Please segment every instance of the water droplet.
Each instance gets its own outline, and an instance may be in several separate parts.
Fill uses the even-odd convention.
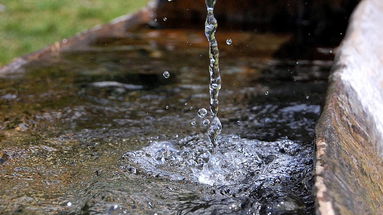
[[[114,210],[118,209],[118,207],[119,207],[116,203],[113,207]]]
[[[241,207],[237,204],[234,203],[230,205],[229,208],[230,209],[233,211],[238,211],[240,208]]]
[[[230,46],[231,44],[232,46],[233,41],[232,43],[232,38],[231,40],[230,38],[226,40],[226,44]]]
[[[198,115],[201,119],[202,118],[206,117],[207,113],[207,110],[204,108],[202,108],[198,110]]]
[[[72,203],[71,202],[67,202],[67,206],[70,207],[72,206]]]
[[[168,0],[168,2],[172,2],[174,0]]]
[[[267,89],[265,92],[266,97],[268,94],[269,96],[269,91]]]
[[[205,121],[204,119],[202,123],[203,125],[204,126],[208,126],[210,124],[210,120],[209,119],[205,119]]]
[[[194,122],[193,120],[191,123],[192,126],[195,126],[196,124],[195,120]]]
[[[171,76],[170,75],[169,71],[164,71],[163,76],[163,77],[167,79]]]
[[[306,96],[307,101],[310,97],[311,96]]]
[[[169,108],[168,104],[167,106],[166,104],[165,109],[168,110]]]
[[[167,21],[167,17],[164,17],[163,20],[164,22]]]

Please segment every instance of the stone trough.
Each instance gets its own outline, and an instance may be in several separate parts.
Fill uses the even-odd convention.
[[[369,0],[361,2],[353,14],[346,36],[338,50],[330,81],[326,104],[316,131],[317,157],[316,170],[317,214],[328,215],[340,214],[345,215],[370,214],[383,214],[383,183],[382,148],[383,120],[382,116],[383,104],[383,97],[382,90],[383,84],[382,61],[382,50],[383,44],[381,40],[383,33],[379,26],[383,18],[383,2],[376,0]]]
[[[282,58],[304,59],[331,58],[333,55],[322,55],[314,50],[317,45],[331,47],[341,44],[337,49],[326,100],[321,117],[316,127],[316,148],[315,180],[316,214],[321,215],[352,215],[383,214],[383,145],[383,75],[381,71],[383,67],[383,32],[380,27],[383,17],[383,2],[379,0],[365,0],[360,2],[356,0],[328,0],[292,1],[278,0],[271,3],[266,0],[253,1],[247,0],[218,0],[216,13],[222,29],[239,30],[256,30],[262,32],[291,33],[291,38],[280,47],[273,55]],[[204,1],[172,0],[151,1],[148,6],[137,13],[119,18],[108,24],[97,27],[72,38],[61,41],[42,50],[17,59],[8,65],[0,68],[0,76],[6,76],[13,73],[22,71],[23,65],[33,61],[56,55],[65,50],[89,50],[89,45],[101,37],[122,37],[129,31],[133,31],[139,26],[148,25],[152,28],[202,28],[205,15]],[[350,24],[348,22],[352,12]]]

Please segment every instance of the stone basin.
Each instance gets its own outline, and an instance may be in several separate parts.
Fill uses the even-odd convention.
[[[383,4],[378,0],[365,0],[359,4],[353,14],[347,33],[345,32],[350,15],[359,1],[353,0],[342,0],[292,1],[287,4],[283,0],[270,3],[265,1],[229,0],[219,0],[216,13],[223,33],[219,40],[224,43],[227,35],[244,46],[251,47],[247,51],[235,52],[228,47],[223,46],[224,60],[230,61],[227,55],[242,57],[252,55],[266,62],[271,59],[286,59],[298,64],[305,64],[318,72],[302,72],[294,77],[294,81],[309,82],[312,86],[303,88],[313,93],[311,106],[297,105],[283,108],[283,110],[311,110],[308,115],[316,120],[317,107],[324,103],[320,119],[316,125],[315,208],[307,209],[303,214],[338,215],[383,214],[382,145],[383,125],[381,115],[383,108],[383,96],[381,91],[383,78],[379,70],[382,62],[380,53],[383,36],[378,28],[382,18]],[[33,88],[33,84],[25,86],[25,90],[33,89],[33,92],[24,92],[26,96],[11,92],[1,96],[2,100],[12,104],[20,98],[30,109],[23,107],[2,116],[6,123],[0,125],[2,144],[0,150],[1,183],[6,183],[2,196],[13,198],[0,201],[0,210],[6,214],[39,214],[43,211],[48,214],[78,214],[74,208],[71,212],[68,200],[77,196],[69,190],[81,190],[81,195],[94,195],[81,209],[81,214],[97,214],[99,206],[95,198],[110,202],[117,201],[115,196],[96,193],[97,189],[106,192],[102,186],[106,185],[87,175],[93,173],[98,177],[109,176],[107,170],[117,157],[108,146],[128,150],[138,149],[143,144],[124,146],[123,142],[128,138],[122,131],[114,131],[115,137],[107,137],[110,142],[106,146],[95,137],[106,131],[97,129],[97,124],[90,125],[85,122],[71,123],[55,120],[63,114],[75,122],[89,110],[81,109],[81,99],[70,99],[79,93],[48,80],[43,80],[51,92],[44,92],[44,87]],[[59,64],[59,71],[77,70],[73,63],[90,63],[95,56],[106,55],[104,60],[106,67],[114,68],[108,53],[116,53],[122,59],[128,56],[135,60],[140,53],[153,59],[160,59],[163,53],[152,50],[135,38],[134,32],[141,32],[144,25],[144,36],[159,46],[187,49],[188,45],[183,43],[191,38],[193,47],[202,48],[207,46],[198,35],[198,30],[203,29],[204,15],[204,1],[160,0],[151,2],[149,6],[134,14],[122,17],[112,22],[56,43],[40,51],[18,58],[10,64],[0,69],[0,76],[11,78],[18,87],[18,77],[38,71],[39,62],[49,65]],[[134,83],[125,85],[118,82],[94,82],[91,89],[86,88],[85,96],[97,99],[96,87],[109,87],[101,93],[108,95],[111,86],[131,93],[129,98],[137,96],[141,90],[155,89],[158,85],[166,87],[166,82],[151,73],[128,76]],[[261,75],[257,70],[270,70],[261,66],[242,69],[243,82],[257,77],[266,82],[274,78]],[[249,138],[269,140],[266,129],[276,129],[271,127],[255,127],[259,133],[243,135]],[[104,110],[101,115],[107,118],[104,112],[111,114],[115,123],[124,126],[131,122],[121,119],[121,113],[116,110]],[[328,78],[325,70],[333,65],[325,103],[317,92],[327,86],[322,82]],[[67,154],[80,141],[81,147],[77,153],[85,158],[69,154],[67,159],[59,160],[50,154]],[[298,132],[290,137],[309,141],[313,134],[310,128]],[[64,77],[56,75],[63,83],[76,82],[79,77],[71,73]],[[153,204],[150,200],[144,208],[130,208],[148,214],[152,213]],[[294,132],[293,127],[280,127],[275,132],[282,136]],[[23,195],[16,193],[24,187],[31,186],[36,191]],[[103,168],[98,169],[96,161],[102,150],[106,152],[102,159]],[[124,210],[117,210],[113,204],[106,214],[124,214]],[[46,95],[47,100],[38,100],[34,105],[33,94]],[[269,92],[265,86],[255,84],[256,92]],[[239,101],[255,97],[252,93],[244,92]],[[187,190],[196,188],[187,183],[175,188]],[[68,133],[56,128],[56,123],[67,126]],[[278,80],[290,80],[290,75],[280,74]],[[334,62],[333,48],[339,45],[345,34],[346,36],[337,50]],[[236,86],[236,81],[226,80],[228,88]],[[100,118],[93,121],[104,126],[109,124]],[[114,184],[109,187],[114,192],[119,189],[120,184]],[[147,185],[147,189],[164,192],[155,186]],[[86,170],[76,172],[72,167],[77,165]],[[66,111],[52,111],[57,107],[68,107]],[[82,190],[81,186],[92,187],[93,180],[96,188]],[[170,47],[165,38],[174,38]],[[118,197],[126,201],[135,201],[129,197]],[[139,199],[149,198],[144,193],[140,193]],[[151,119],[144,118],[143,124],[150,124]],[[109,104],[108,98],[96,102]],[[120,64],[130,66],[130,62],[123,60]],[[132,41],[138,42],[135,47],[128,46]],[[62,102],[58,104],[50,103],[49,99]],[[30,122],[36,122],[36,128],[31,127]],[[182,34],[185,28],[189,29],[188,34]],[[247,32],[261,32],[255,36]],[[113,173],[119,183],[125,184],[118,180],[117,173]],[[134,182],[137,190],[141,184]],[[270,209],[260,209],[261,214]],[[169,62],[176,63],[172,56]],[[78,126],[84,129],[77,133]],[[61,56],[65,56],[65,61],[61,62]],[[187,115],[189,110],[181,109]],[[246,127],[236,128],[238,132]],[[82,52],[88,56],[81,58]],[[129,167],[127,171],[137,171]],[[163,186],[171,186],[162,181]],[[96,75],[91,81],[99,79]],[[92,138],[92,144],[86,141]],[[49,169],[49,164],[56,168]],[[159,67],[164,66],[156,61]],[[191,88],[196,86],[182,85]],[[89,148],[96,151],[90,153]],[[112,124],[111,129],[117,130]],[[25,142],[31,146],[25,147]]]

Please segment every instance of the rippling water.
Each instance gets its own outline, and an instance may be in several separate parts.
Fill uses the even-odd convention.
[[[0,79],[0,210],[4,214],[226,214],[313,214],[312,182],[314,125],[319,115],[326,88],[327,77],[332,61],[279,60],[271,57],[280,45],[289,39],[289,35],[258,34],[246,32],[219,32],[218,39],[223,45],[229,37],[232,41],[231,46],[221,46],[222,79],[225,85],[221,92],[220,116],[224,130],[219,140],[222,144],[214,150],[205,135],[207,128],[205,121],[211,114],[202,117],[198,113],[200,109],[209,107],[206,42],[203,32],[191,30],[153,30],[144,29],[116,38],[99,38],[89,47],[68,51],[30,63],[21,68],[19,73],[8,74]],[[164,76],[165,71],[169,71],[169,76]]]

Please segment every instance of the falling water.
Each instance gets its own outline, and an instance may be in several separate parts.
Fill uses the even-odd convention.
[[[218,98],[221,87],[221,79],[219,67],[219,52],[218,43],[215,37],[215,33],[217,29],[217,21],[214,15],[214,7],[217,0],[206,0],[207,12],[207,16],[205,24],[205,34],[209,42],[209,56],[210,62],[209,66],[210,80],[209,90],[210,94],[210,109],[212,116],[211,122],[209,127],[208,134],[210,141],[213,145],[217,145],[217,136],[221,133],[222,127],[221,123],[218,117],[218,106],[219,102]]]

